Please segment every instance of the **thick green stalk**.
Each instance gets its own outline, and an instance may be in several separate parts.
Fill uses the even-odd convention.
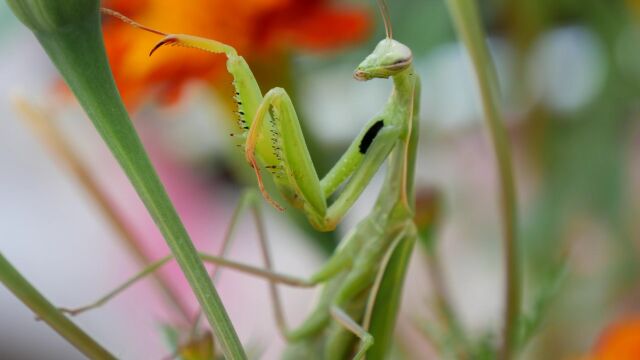
[[[487,126],[490,131],[497,163],[500,182],[502,222],[504,241],[505,268],[506,276],[505,307],[501,356],[504,360],[511,358],[515,346],[518,317],[521,299],[521,286],[517,237],[516,231],[517,217],[516,198],[510,146],[502,118],[499,109],[497,76],[486,43],[483,29],[481,25],[479,13],[475,0],[447,0],[458,33],[468,50],[475,72],[480,92],[483,111]]]
[[[227,358],[243,360],[246,356],[220,299],[184,227],[166,193],[145,151],[122,103],[108,64],[102,38],[99,5],[98,0],[68,0],[62,1],[40,0],[8,0],[9,4],[19,19],[32,30],[47,53],[62,75],[124,171],[159,228],[195,294]]]
[[[85,164],[84,164],[60,131],[56,127],[55,122],[48,118],[43,109],[37,109],[23,100],[19,100],[14,104],[24,119],[44,144],[48,146],[49,150],[61,160],[70,172],[93,200],[113,229],[118,234],[121,241],[141,266],[145,266],[153,262],[143,249],[141,240],[131,231],[118,211],[109,200],[108,196],[98,184],[97,180]],[[191,312],[177,292],[173,290],[167,278],[160,273],[154,273],[154,279],[158,288],[166,300],[168,305],[174,308],[188,324],[191,319]]]
[[[57,309],[41,294],[16,270],[0,252],[0,281],[18,298],[36,314],[39,318],[50,326],[70,343],[89,358],[94,359],[114,359],[116,358],[112,355],[81,329],[71,321]]]

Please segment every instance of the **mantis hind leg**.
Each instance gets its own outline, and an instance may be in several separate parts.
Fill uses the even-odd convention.
[[[360,346],[354,359],[363,358],[368,348],[373,345],[373,337],[369,332],[372,314],[381,283],[392,255],[401,241],[405,238],[408,229],[404,227],[389,234],[382,234],[386,238],[377,240],[386,242],[390,245],[381,253],[381,258],[377,257],[379,264],[372,267],[363,267],[359,270],[355,269],[347,276],[335,297],[334,302],[331,307],[331,315],[338,324],[349,332],[336,328],[336,331],[332,331],[327,341],[326,348],[327,358],[339,358],[352,349],[353,338],[349,333],[357,336],[360,340]],[[350,313],[357,317],[355,321]]]
[[[367,351],[374,343],[374,339],[372,335],[359,324],[347,313],[341,308],[337,306],[332,306],[330,310],[331,315],[335,321],[347,330],[352,333],[360,339],[360,345],[358,350],[353,359],[355,360],[359,360],[364,358]],[[343,354],[332,354],[331,347],[327,351],[326,358],[331,359],[338,358],[334,356],[340,356]]]
[[[275,284],[280,283],[296,287],[310,287],[315,286],[315,282],[287,275],[275,273],[272,269],[272,263],[271,256],[266,245],[267,243],[263,220],[259,207],[259,198],[254,191],[248,191],[242,198],[235,212],[224,242],[223,253],[228,245],[239,222],[240,215],[246,208],[251,207],[258,227],[260,245],[266,265],[266,269],[244,264],[216,256],[198,253],[202,261],[229,268],[266,279],[270,282],[270,294],[278,326],[283,335],[286,331],[283,309]],[[152,263],[130,279],[90,304],[76,308],[61,308],[60,310],[71,315],[76,315],[100,307],[135,284],[153,273],[172,260],[174,256],[170,255]],[[217,277],[217,269],[212,276]]]

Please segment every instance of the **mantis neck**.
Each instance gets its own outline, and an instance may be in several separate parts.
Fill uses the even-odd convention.
[[[405,128],[404,135],[398,140],[399,144],[395,147],[389,158],[386,178],[376,204],[376,210],[388,214],[392,213],[405,218],[408,214],[412,215],[414,211],[414,176],[416,151],[419,133],[419,103],[420,83],[412,65],[404,71],[392,77],[394,84],[392,100],[388,105],[391,113],[400,114],[401,122],[400,126]]]
[[[395,100],[397,105],[402,106],[406,106],[410,105],[406,102],[413,102],[412,98],[413,96],[413,89],[417,74],[416,76],[414,69],[412,64],[408,68],[401,72],[396,75],[392,76],[394,86],[393,91],[393,100]]]

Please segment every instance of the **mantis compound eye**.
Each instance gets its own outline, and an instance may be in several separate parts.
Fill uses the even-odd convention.
[[[404,69],[409,66],[412,62],[412,57],[408,57],[410,58],[406,58],[400,59],[396,61],[391,64],[386,66],[386,69],[392,71],[396,71]]]

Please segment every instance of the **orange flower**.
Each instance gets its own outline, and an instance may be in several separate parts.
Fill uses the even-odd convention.
[[[169,33],[186,33],[214,39],[233,45],[247,60],[276,58],[290,48],[297,48],[315,51],[323,51],[354,42],[363,38],[369,26],[368,14],[360,9],[347,9],[330,4],[328,0],[245,0],[241,1],[205,0],[176,1],[172,0],[108,0],[103,5],[122,13],[147,26]],[[135,105],[153,89],[166,100],[175,99],[186,82],[195,78],[214,83],[225,70],[224,57],[207,55],[187,49],[174,49],[160,52],[150,61],[147,56],[151,46],[158,40],[157,36],[133,28],[114,19],[105,19],[105,41],[112,68],[123,97],[128,105]]]
[[[609,326],[603,333],[598,340],[591,356],[586,359],[591,360],[636,360],[640,359],[640,315],[636,315],[624,319]]]
[[[638,19],[639,17],[640,19],[640,0],[627,0],[627,3]]]

